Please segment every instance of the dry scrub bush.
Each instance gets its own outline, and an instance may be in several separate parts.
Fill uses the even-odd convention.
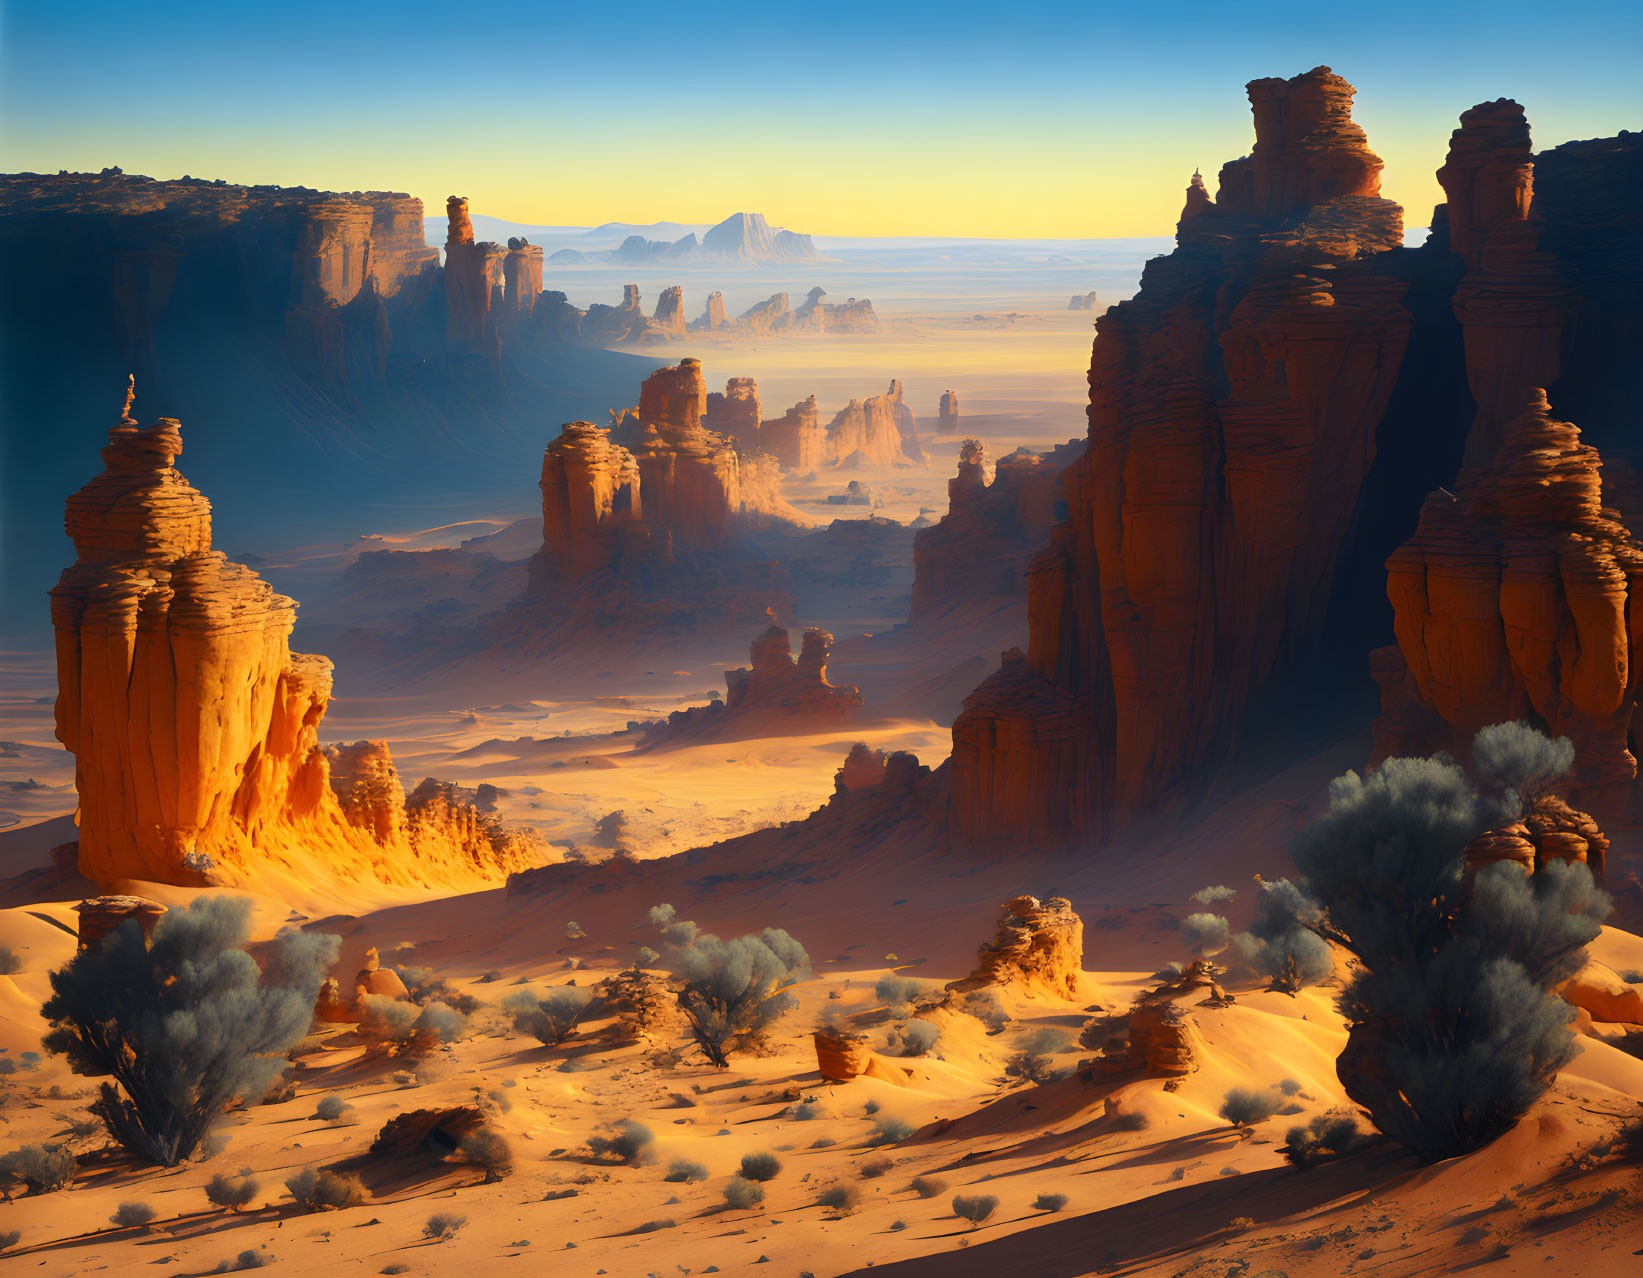
[[[970,1222],[972,1227],[977,1226],[993,1215],[998,1206],[997,1196],[987,1195],[956,1195],[952,1201],[952,1209],[957,1216]]]
[[[60,1144],[34,1144],[24,1146],[0,1157],[0,1185],[22,1183],[30,1195],[57,1192],[72,1182],[76,1169],[76,1159],[72,1152]]]
[[[285,1185],[298,1205],[308,1212],[318,1212],[345,1209],[363,1204],[368,1198],[368,1194],[356,1175],[340,1173],[308,1166],[286,1179]]]

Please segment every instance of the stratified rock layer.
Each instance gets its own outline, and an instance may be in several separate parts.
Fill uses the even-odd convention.
[[[180,426],[170,418],[143,429],[131,418],[128,392],[125,415],[109,433],[104,472],[69,500],[65,524],[78,556],[51,593],[58,673],[57,736],[76,757],[80,871],[97,882],[131,879],[176,883],[255,882],[261,874],[305,866],[329,876],[467,883],[531,863],[527,847],[505,839],[476,839],[459,811],[444,812],[415,847],[399,836],[404,824],[386,812],[356,824],[339,803],[317,734],[331,691],[331,662],[288,651],[296,605],[245,567],[211,548],[210,504],[171,465],[181,450]]]
[[[1337,553],[1345,538],[1411,326],[1401,283],[1374,272],[1370,259],[1401,244],[1402,210],[1377,196],[1380,165],[1350,117],[1352,86],[1323,67],[1289,81],[1261,80],[1248,86],[1257,124],[1254,152],[1223,167],[1214,202],[1194,179],[1172,255],[1148,262],[1138,295],[1103,314],[1092,354],[1089,452],[1065,473],[1068,518],[1030,568],[1030,646],[973,693],[953,730],[953,835],[962,846],[1052,846],[1100,840],[1144,810],[1179,803],[1190,781],[1224,756],[1250,697],[1288,655],[1315,639],[1323,620]]]
[[[990,985],[1008,985],[1069,1000],[1078,998],[1082,979],[1083,923],[1068,901],[1055,897],[1041,902],[1033,896],[1021,896],[1004,903],[993,939],[979,947],[977,967],[971,976],[948,987],[961,992]]]
[[[1382,687],[1382,715],[1376,725],[1376,756],[1461,750],[1479,728],[1505,720],[1532,718],[1576,745],[1573,797],[1610,812],[1623,803],[1637,769],[1628,745],[1639,702],[1635,650],[1643,635],[1643,616],[1631,605],[1643,583],[1643,554],[1613,512],[1604,509],[1598,452],[1581,443],[1575,425],[1554,419],[1541,390],[1521,393],[1519,413],[1503,427],[1491,460],[1464,469],[1453,493],[1439,490],[1427,498],[1417,533],[1388,561],[1388,591],[1395,613],[1396,646],[1374,653],[1374,672]]]
[[[826,455],[828,461],[839,462],[854,458],[877,465],[889,466],[925,463],[926,458],[918,441],[915,416],[904,401],[902,383],[895,379],[886,393],[863,400],[853,399],[835,417],[827,428]]]

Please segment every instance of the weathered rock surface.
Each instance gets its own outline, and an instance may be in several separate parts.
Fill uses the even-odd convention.
[[[937,621],[956,606],[987,600],[1027,596],[1027,567],[1058,521],[1062,472],[1085,451],[1084,441],[1072,441],[1044,455],[1022,448],[1000,460],[988,482],[985,445],[971,437],[960,444],[957,476],[949,480],[949,511],[938,523],[918,531],[914,543],[915,575],[911,599],[911,622],[918,626]]]
[[[1597,877],[1603,877],[1609,841],[1589,814],[1574,809],[1556,795],[1539,796],[1519,818],[1479,834],[1466,847],[1466,871],[1469,878],[1490,864],[1508,860],[1529,873],[1535,873],[1551,860],[1586,863]]]
[[[826,431],[826,457],[829,462],[842,462],[855,457],[879,466],[925,464],[926,458],[918,441],[915,416],[904,402],[901,381],[893,380],[887,393],[864,400],[852,399],[833,419]]]
[[[1453,493],[1441,490],[1428,496],[1416,534],[1388,560],[1388,594],[1394,607],[1397,646],[1374,653],[1373,670],[1382,688],[1382,714],[1376,725],[1376,756],[1461,749],[1478,729],[1494,722],[1532,717],[1576,745],[1573,798],[1612,812],[1622,804],[1638,769],[1629,747],[1639,700],[1635,651],[1643,632],[1634,599],[1643,587],[1643,552],[1603,501],[1599,459],[1572,424],[1555,419],[1541,390],[1519,391],[1519,411],[1502,429],[1490,459],[1463,468]]]
[[[761,424],[759,436],[761,448],[776,457],[782,470],[806,474],[816,471],[826,460],[827,439],[826,430],[820,423],[816,397],[812,395],[787,409],[781,418],[766,420]]]
[[[937,435],[950,435],[958,433],[960,426],[960,413],[958,392],[947,389],[940,398]]]
[[[725,392],[708,392],[702,423],[705,428],[730,440],[744,453],[760,449],[762,445],[760,406],[755,378],[735,377],[728,380]]]
[[[136,879],[185,884],[255,882],[259,875],[304,865],[342,878],[375,876],[392,882],[470,882],[503,873],[536,859],[524,841],[479,839],[452,812],[419,842],[377,838],[384,817],[355,826],[331,788],[328,760],[316,737],[331,691],[330,661],[288,651],[296,605],[248,569],[211,548],[210,504],[171,465],[182,448],[179,423],[168,419],[143,429],[131,418],[129,391],[125,411],[109,435],[102,474],[69,499],[65,524],[78,556],[51,593],[58,671],[57,736],[76,757],[80,871],[97,882]]]
[[[450,347],[494,361],[500,357],[500,336],[492,306],[493,296],[503,290],[506,249],[493,242],[476,243],[466,198],[453,195],[447,200],[448,236],[445,247],[446,338]]]
[[[1247,703],[1285,657],[1315,639],[1323,621],[1335,560],[1351,519],[1410,328],[1400,283],[1374,271],[1374,256],[1401,245],[1401,209],[1376,195],[1380,163],[1350,119],[1351,86],[1323,68],[1291,80],[1251,83],[1257,137],[1252,155],[1224,165],[1216,201],[1196,183],[1189,191],[1174,254],[1148,262],[1139,294],[1102,315],[1091,359],[1090,448],[1064,477],[1069,516],[1030,569],[1030,645],[973,693],[954,728],[954,835],[962,846],[1055,846],[1102,839],[1141,811],[1180,802],[1190,781],[1220,758]]]
[[[979,947],[977,969],[967,978],[948,987],[960,992],[992,985],[1014,986],[1028,993],[1043,993],[1059,999],[1079,999],[1082,980],[1083,924],[1066,899],[1051,898],[1041,902],[1033,896],[1020,896],[1004,903],[993,939]]]

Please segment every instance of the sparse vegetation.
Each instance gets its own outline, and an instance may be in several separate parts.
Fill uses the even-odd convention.
[[[539,995],[526,989],[507,995],[502,1004],[516,1031],[532,1035],[545,1045],[554,1046],[564,1042],[574,1031],[577,1023],[586,1010],[591,1000],[590,991],[576,986],[563,985],[553,987]]]
[[[775,1178],[782,1170],[782,1163],[775,1155],[767,1152],[744,1154],[740,1164],[740,1175],[745,1179],[761,1182],[767,1182]]]
[[[911,1003],[921,991],[921,983],[914,979],[903,977],[898,974],[891,973],[879,978],[875,985],[875,997],[887,1006],[898,1008]]]
[[[154,1220],[156,1215],[155,1209],[147,1203],[138,1201],[126,1201],[119,1204],[115,1212],[110,1218],[110,1222],[119,1228],[126,1229],[146,1226]]]
[[[124,923],[97,945],[83,949],[50,977],[53,993],[40,1010],[53,1027],[44,1040],[49,1050],[66,1056],[76,1073],[114,1079],[103,1085],[93,1108],[117,1143],[146,1161],[172,1167],[194,1153],[223,1112],[239,1097],[258,1097],[286,1066],[285,1053],[307,1034],[320,981],[339,950],[336,937],[283,929],[268,948],[263,971],[243,948],[249,937],[249,900],[201,896],[185,908],[172,909],[157,923],[150,945],[135,920]]]
[[[954,1212],[959,1218],[969,1221],[973,1227],[979,1225],[994,1214],[998,1206],[998,1198],[992,1195],[961,1195],[954,1196],[951,1206]]]
[[[315,1117],[323,1121],[334,1122],[342,1118],[345,1113],[353,1107],[339,1096],[329,1094],[320,1098],[316,1105],[315,1112]]]
[[[1040,1029],[1033,1034],[1022,1047],[1009,1058],[1005,1066],[1006,1077],[1038,1084],[1049,1083],[1062,1075],[1053,1064],[1052,1055],[1070,1049],[1070,1042],[1065,1035],[1053,1029]]]
[[[366,994],[362,1000],[364,1014],[359,1026],[361,1034],[391,1054],[421,1055],[431,1051],[440,1045],[457,1041],[466,1034],[467,1020],[451,1006],[435,1001],[421,1006],[384,996]]]
[[[1275,1089],[1265,1089],[1233,1088],[1226,1093],[1218,1113],[1234,1127],[1248,1127],[1272,1117],[1276,1113],[1280,1103],[1279,1095]]]
[[[709,1174],[707,1168],[702,1164],[686,1160],[674,1160],[669,1166],[667,1174],[663,1178],[665,1182],[678,1183],[691,1183],[708,1179]]]
[[[1009,1014],[1001,998],[995,990],[985,989],[968,992],[958,1001],[960,1010],[982,1022],[990,1033],[1001,1032],[1009,1023]]]
[[[21,1232],[17,1230],[0,1231],[0,1253],[16,1246],[21,1240]]]
[[[1368,1138],[1360,1129],[1354,1116],[1341,1112],[1315,1116],[1306,1126],[1297,1125],[1290,1128],[1285,1137],[1284,1154],[1289,1163],[1301,1168],[1310,1167],[1351,1152],[1365,1144]]]
[[[1525,799],[1543,796],[1573,762],[1573,747],[1565,740],[1552,741],[1526,724],[1503,724],[1481,730],[1472,742],[1477,788],[1449,758],[1389,759],[1364,777],[1351,772],[1333,782],[1330,810],[1299,836],[1292,850],[1307,896],[1321,908],[1314,930],[1350,951],[1359,962],[1339,1001],[1351,1031],[1338,1070],[1349,1097],[1368,1111],[1378,1129],[1430,1162],[1477,1150],[1514,1126],[1574,1054],[1570,1007],[1551,990],[1579,969],[1609,907],[1586,865],[1549,861],[1531,876],[1509,862],[1484,866],[1467,885],[1463,850],[1473,835],[1523,811]]]
[[[1034,1201],[1033,1206],[1037,1210],[1053,1213],[1059,1212],[1065,1208],[1068,1200],[1066,1194],[1056,1193],[1040,1194]]]
[[[216,1173],[205,1186],[206,1197],[214,1205],[233,1211],[237,1211],[249,1205],[256,1197],[260,1189],[260,1183],[247,1171],[243,1171],[232,1177],[223,1173]]]
[[[914,1130],[911,1125],[902,1120],[891,1118],[879,1120],[875,1125],[874,1133],[868,1144],[875,1146],[899,1143],[912,1135]]]
[[[368,1195],[357,1176],[308,1166],[286,1179],[285,1185],[298,1205],[308,1212],[339,1210],[360,1205],[368,1200]]]
[[[0,946],[0,975],[13,975],[22,972],[22,962],[11,947]]]
[[[23,1184],[29,1194],[36,1195],[59,1191],[72,1182],[76,1169],[76,1159],[72,1152],[63,1144],[33,1144],[23,1146],[0,1157],[0,1184]]]
[[[1227,948],[1229,941],[1229,924],[1226,918],[1209,912],[1197,912],[1187,916],[1180,927],[1182,938],[1189,952],[1198,957],[1207,957],[1218,953]]]
[[[423,1236],[438,1241],[444,1241],[453,1237],[467,1222],[467,1216],[446,1212],[440,1212],[430,1216],[423,1229]]]
[[[492,1127],[482,1127],[463,1138],[458,1147],[459,1154],[468,1162],[481,1167],[485,1172],[485,1183],[495,1183],[511,1175],[514,1169],[514,1158],[511,1146],[504,1136]]]
[[[732,1178],[724,1188],[723,1195],[728,1205],[732,1208],[742,1210],[750,1209],[763,1201],[765,1194],[764,1185],[746,1179],[738,1175]]]
[[[844,1213],[852,1212],[860,1202],[860,1191],[854,1187],[839,1185],[823,1190],[817,1200],[819,1206]]]
[[[220,1261],[213,1272],[222,1274],[259,1268],[273,1263],[275,1257],[265,1252],[252,1249],[241,1251],[233,1260]]]
[[[893,1159],[886,1157],[880,1157],[867,1160],[860,1166],[859,1170],[862,1177],[870,1179],[881,1177],[891,1171],[896,1165]]]
[[[596,1155],[616,1158],[631,1165],[636,1165],[648,1159],[655,1138],[650,1129],[632,1119],[627,1119],[615,1124],[614,1134],[610,1136],[596,1135],[588,1139],[588,1147]]]
[[[1136,1111],[1124,1111],[1114,1115],[1113,1124],[1116,1131],[1131,1132],[1147,1129],[1150,1121],[1144,1112]]]
[[[1248,932],[1234,938],[1239,957],[1258,974],[1268,977],[1271,990],[1294,995],[1303,987],[1325,981],[1333,972],[1333,955],[1328,943],[1314,930],[1321,923],[1322,909],[1299,887],[1287,879],[1260,883],[1257,918]]]
[[[902,1056],[916,1057],[925,1055],[934,1047],[939,1038],[939,1028],[931,1021],[914,1018],[901,1027]]]
[[[920,1176],[911,1181],[909,1187],[921,1198],[926,1199],[939,1196],[947,1190],[947,1182],[938,1177],[930,1176]]]
[[[766,928],[760,935],[746,935],[727,942],[709,934],[696,935],[693,923],[688,944],[673,947],[665,960],[669,971],[681,984],[677,999],[696,1045],[712,1064],[725,1069],[732,1046],[744,1046],[767,1029],[796,1002],[791,988],[809,977],[809,961],[802,946],[783,930]]]

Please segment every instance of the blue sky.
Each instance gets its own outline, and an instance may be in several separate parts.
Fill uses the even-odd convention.
[[[841,3],[802,9],[630,4],[600,8],[536,4],[474,12],[452,4],[166,3],[12,2],[0,6],[0,149],[6,170],[100,169],[351,189],[407,189],[435,207],[452,191],[468,195],[476,211],[528,223],[591,224],[609,220],[711,222],[736,209],[758,209],[780,224],[820,234],[1133,235],[1168,232],[1194,165],[1210,174],[1251,142],[1244,82],[1327,64],[1358,86],[1357,117],[1387,164],[1386,189],[1422,225],[1439,195],[1433,176],[1459,112],[1481,100],[1510,95],[1527,106],[1539,146],[1643,126],[1643,6],[1637,3],[1320,5],[1175,3],[1167,6],[1050,3],[1003,6]]]

